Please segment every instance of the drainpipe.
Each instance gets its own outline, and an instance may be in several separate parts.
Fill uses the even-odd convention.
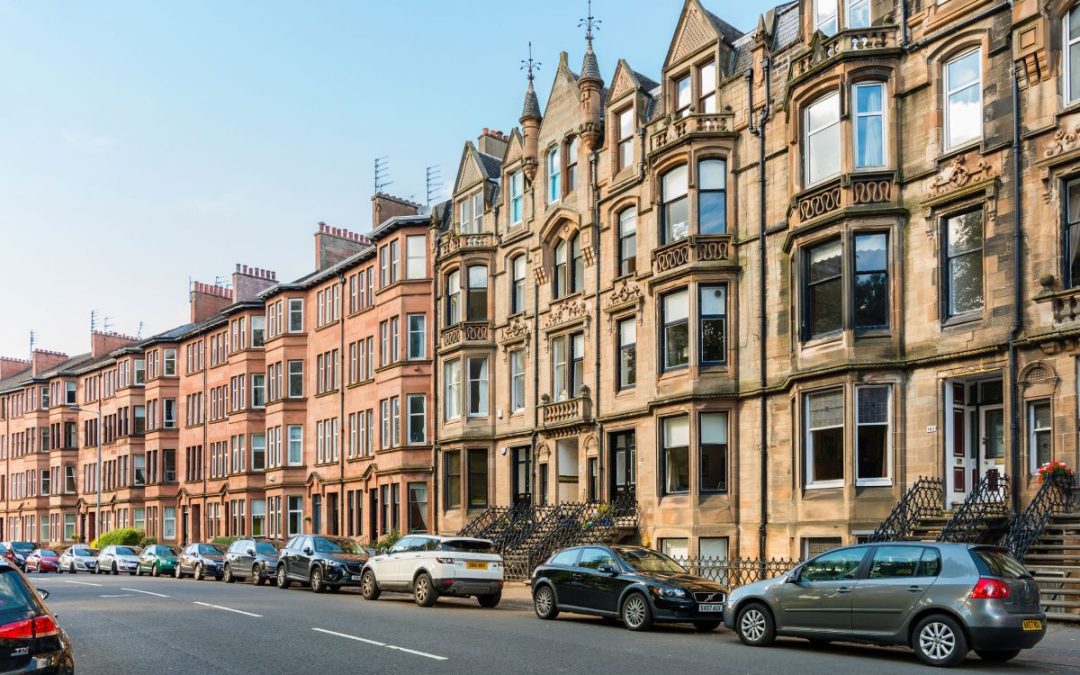
[[[532,348],[534,369],[534,393],[533,430],[530,435],[530,471],[534,494],[537,486],[535,478],[538,464],[536,456],[540,406],[539,389],[539,285],[534,274],[533,332],[530,338]],[[512,475],[516,475],[516,468],[513,464],[513,457],[511,467]],[[511,494],[511,506],[516,495]],[[511,488],[515,481],[511,480]]]
[[[439,515],[441,504],[438,491],[439,487],[438,477],[439,455],[439,429],[441,417],[439,410],[439,394],[440,390],[438,349],[439,343],[439,322],[440,316],[438,274],[440,260],[438,243],[439,237],[439,231],[433,223],[432,228],[432,239],[434,243],[434,258],[432,274],[432,351],[432,409],[435,419],[433,420],[432,467],[433,532],[439,533]]]
[[[594,372],[593,409],[597,439],[597,455],[598,481],[596,498],[600,498],[602,482],[600,477],[604,444],[603,424],[600,420],[601,409],[600,334],[601,302],[601,256],[598,172],[599,151],[594,151],[590,158],[591,190],[591,211],[594,230],[593,245],[596,274],[594,310]],[[589,473],[587,460],[585,470],[591,488],[592,477]]]
[[[208,370],[206,360],[205,337],[200,340],[199,346],[200,362],[202,369],[202,387],[201,391],[203,398],[201,407],[203,416],[202,425],[203,454],[201,463],[202,477],[202,517],[207,517],[207,494],[208,488],[207,477],[208,473],[207,466],[207,461],[210,456],[210,452],[208,440],[208,421],[209,417],[208,410],[209,398],[207,390],[207,374]],[[207,533],[203,532],[204,538]]]
[[[340,305],[338,309],[340,313],[339,330],[339,355],[337,380],[339,395],[339,484],[337,508],[338,536],[345,536],[345,484],[344,477],[346,437],[345,396],[344,376],[346,366],[344,333],[345,315],[344,306],[346,294],[346,279],[343,272],[339,270],[338,277],[340,288]]]
[[[1012,145],[1014,218],[1013,223],[1013,289],[1014,293],[1013,318],[1009,338],[1009,356],[1008,360],[1010,403],[1010,429],[1011,459],[1010,468],[1013,478],[1011,485],[1013,511],[1018,514],[1019,508],[1021,465],[1019,454],[1020,441],[1019,428],[1020,407],[1019,403],[1018,370],[1018,348],[1017,341],[1023,329],[1023,312],[1021,304],[1023,297],[1022,279],[1023,261],[1021,182],[1022,170],[1021,141],[1021,111],[1018,67],[1014,62],[1011,71],[1013,131]]]
[[[766,138],[765,127],[770,111],[771,88],[770,79],[770,61],[767,56],[761,60],[765,99],[757,126],[751,123],[750,130],[759,139],[758,174],[759,204],[759,263],[758,267],[759,287],[759,334],[760,338],[759,363],[760,409],[759,413],[760,455],[759,488],[760,494],[759,553],[760,560],[765,560],[767,545],[768,502],[767,498],[768,480],[767,470],[768,404],[766,391],[767,383],[767,354],[766,277],[767,273],[766,256],[766,232],[767,202],[765,172],[766,152]],[[753,115],[753,71],[749,70],[746,76],[748,87],[749,115]]]
[[[909,40],[908,27],[908,9],[907,4],[908,0],[900,0],[899,6],[900,22],[900,48],[906,48]]]

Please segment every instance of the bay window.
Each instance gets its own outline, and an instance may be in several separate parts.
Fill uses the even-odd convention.
[[[426,358],[426,316],[423,314],[407,314],[408,328],[408,357],[410,360],[415,359],[422,359]]]
[[[855,159],[854,164],[856,169],[884,167],[886,162],[885,141],[884,83],[875,82],[857,84],[852,87],[852,97],[854,104],[854,147]]]
[[[728,412],[717,412],[715,413],[702,413],[699,417],[699,473],[700,479],[699,492],[703,494],[708,493],[726,493],[728,489]]]
[[[461,360],[454,360],[444,363],[444,370],[445,394],[444,411],[447,420],[458,419],[461,415]]]
[[[471,357],[467,359],[468,371],[468,413],[470,417],[480,417],[488,415],[488,361],[486,357]]]
[[[983,215],[981,209],[946,218],[945,265],[945,291],[947,316],[951,317],[968,313],[979,312],[983,307]]]
[[[700,234],[726,234],[726,161],[722,159],[709,159],[698,162],[698,230]]]
[[[422,279],[427,276],[426,257],[426,243],[427,239],[425,235],[406,236],[406,278],[411,279]]]
[[[700,361],[703,365],[708,364],[724,363],[727,359],[726,336],[726,286],[701,286],[699,292],[699,317]]]
[[[840,100],[839,93],[831,93],[806,107],[804,119],[804,161],[805,185],[810,186],[840,173]]]
[[[888,254],[887,233],[867,233],[854,236],[855,262],[853,292],[853,323],[856,330],[887,327],[889,323],[888,316]]]
[[[689,114],[692,102],[691,83],[691,77],[687,75],[678,79],[675,83],[675,92],[676,100],[675,111],[676,117],[683,117]]]
[[[842,244],[840,239],[836,239],[814,247],[808,250],[806,256],[808,271],[806,282],[806,295],[807,301],[806,314],[807,338],[817,337],[841,330],[843,326],[842,281]]]
[[[822,32],[824,35],[829,36],[835,35],[839,28],[838,13],[838,0],[814,0],[814,10],[813,14],[814,30]]]
[[[856,388],[856,485],[889,485],[891,472],[889,411],[890,393],[888,386],[861,386]]]
[[[689,492],[689,416],[670,417],[662,419],[662,446],[663,494],[667,495],[685,493]]]
[[[290,360],[288,363],[288,397],[293,398],[298,398],[304,395],[303,381],[304,377],[304,362],[301,360]]]
[[[684,290],[670,293],[662,297],[662,323],[663,327],[662,346],[662,365],[664,370],[685,366],[689,363],[689,298],[688,291]]]
[[[699,67],[698,71],[699,93],[697,111],[699,113],[716,113],[716,69],[715,62],[711,61]]]
[[[476,265],[468,267],[467,321],[485,321],[488,315],[487,308],[488,267]]]
[[[661,244],[666,244],[686,238],[689,233],[688,180],[687,165],[681,165],[664,174],[661,181],[662,192],[661,197],[662,204],[663,236]]]
[[[637,215],[636,208],[630,207],[620,212],[618,216],[618,272],[619,276],[631,274],[636,272],[636,227]]]
[[[461,294],[460,271],[456,270],[451,272],[447,275],[447,290],[446,315],[447,325],[451,326],[460,322],[460,310]]]
[[[304,302],[302,298],[289,298],[288,303],[289,317],[288,332],[293,333],[302,332],[304,329],[303,310]]]
[[[948,62],[945,66],[944,86],[945,90],[945,120],[944,148],[949,149],[982,137],[982,123],[981,52],[976,49]]]
[[[408,394],[406,397],[407,401],[408,427],[408,444],[422,444],[426,442],[426,397],[422,394]]]
[[[845,20],[847,29],[866,28],[871,26],[871,15],[870,0],[846,0]]]
[[[805,396],[804,440],[806,453],[805,460],[806,483],[808,487],[838,487],[843,485],[844,471],[844,412],[843,389],[837,389],[824,392],[809,394]]]

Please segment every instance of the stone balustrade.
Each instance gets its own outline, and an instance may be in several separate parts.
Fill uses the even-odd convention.
[[[541,408],[541,418],[544,426],[573,424],[587,421],[591,419],[591,402],[588,396],[583,395],[575,398],[554,402],[542,403]]]
[[[493,233],[451,234],[443,235],[439,245],[440,257],[446,257],[460,251],[494,249],[498,244],[498,237]]]
[[[660,128],[651,133],[649,145],[649,151],[654,152],[676,142],[689,135],[701,135],[724,134],[733,133],[734,117],[733,113],[692,113],[683,117],[673,118],[669,121],[662,121]]]
[[[451,347],[463,342],[489,342],[491,338],[491,331],[488,322],[461,322],[442,330],[440,343],[443,348]]]
[[[719,235],[692,235],[680,240],[655,249],[652,254],[652,265],[655,272],[660,273],[698,262],[725,262],[731,259],[732,236],[728,234]]]

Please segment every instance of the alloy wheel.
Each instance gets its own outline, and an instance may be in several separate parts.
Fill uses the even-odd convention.
[[[310,583],[311,589],[318,594],[324,590],[321,568],[316,567],[311,572]]]
[[[252,567],[251,574],[251,581],[253,585],[260,585],[264,582],[259,568],[257,565]]]
[[[545,586],[538,590],[534,599],[535,610],[538,616],[542,618],[549,618],[554,604],[554,599],[551,590]]]
[[[223,581],[227,583],[233,583],[235,580],[232,575],[231,568],[229,565],[225,565],[223,573]]]
[[[925,625],[919,633],[919,643],[923,652],[935,660],[946,660],[952,654],[956,647],[956,636],[951,627],[941,622],[934,621]]]
[[[194,575],[194,580],[202,580],[203,576],[203,568],[202,564],[197,564],[195,568]]]
[[[623,615],[624,621],[630,629],[637,629],[645,622],[648,610],[645,599],[639,594],[635,594],[626,600],[624,607]]]
[[[754,642],[761,640],[766,631],[766,621],[762,612],[756,608],[751,608],[742,614],[739,626],[739,630],[749,641]]]

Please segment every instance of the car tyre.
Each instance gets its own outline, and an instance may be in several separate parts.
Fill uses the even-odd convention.
[[[279,589],[287,589],[290,587],[291,583],[287,576],[285,567],[282,565],[278,567],[276,574],[276,584]]]
[[[653,626],[653,618],[651,608],[646,597],[641,592],[633,592],[627,596],[623,602],[620,615],[624,625],[632,631],[647,631]]]
[[[715,621],[704,620],[702,621],[694,621],[693,625],[696,631],[704,633],[709,633],[715,631],[719,626],[721,622]]]
[[[534,610],[538,618],[545,620],[551,620],[556,618],[559,614],[559,610],[553,590],[548,585],[543,585],[538,588],[534,594]]]
[[[495,608],[501,601],[501,592],[494,593],[476,596],[481,607],[488,608]]]
[[[924,618],[917,624],[913,633],[912,646],[920,660],[928,665],[938,667],[950,667],[963,661],[968,651],[967,639],[963,629],[957,621],[951,617],[943,614],[934,614]]]
[[[151,574],[152,577],[160,577],[160,569],[156,562],[154,563],[152,567]]]
[[[1004,663],[1014,658],[1020,653],[1021,649],[1013,649],[1011,650],[975,650],[976,654],[983,660],[996,663]]]
[[[381,596],[381,591],[378,586],[374,573],[370,570],[365,570],[362,576],[361,587],[362,596],[367,600],[376,600]]]
[[[119,573],[116,561],[112,563],[111,571],[113,575],[118,575]]]
[[[431,578],[429,574],[425,572],[420,574],[414,579],[413,586],[413,594],[415,603],[420,606],[425,607],[431,607],[436,603],[438,596]]]
[[[763,647],[771,645],[774,641],[776,636],[774,619],[769,609],[760,603],[751,603],[740,610],[736,622],[736,630],[741,641],[746,645]]]
[[[309,577],[309,584],[313,592],[318,593],[323,593],[326,589],[322,568],[317,565],[311,569]]]
[[[260,586],[264,584],[265,578],[262,574],[260,567],[256,565],[252,567],[251,574],[251,583],[254,585]]]
[[[236,580],[232,574],[231,568],[227,563],[224,567],[223,575],[222,579],[227,583],[234,583]]]
[[[70,574],[76,574],[76,570],[75,567],[74,562],[70,562],[72,563],[69,563],[69,568],[68,570]]]
[[[141,577],[143,573],[142,571],[141,564],[137,564],[135,572],[136,577]]]
[[[175,578],[180,579],[184,578],[183,572],[182,574],[180,563],[178,562],[174,570],[174,574]]]
[[[201,581],[204,577],[204,572],[203,567],[201,563],[195,565],[193,577],[196,581]]]

